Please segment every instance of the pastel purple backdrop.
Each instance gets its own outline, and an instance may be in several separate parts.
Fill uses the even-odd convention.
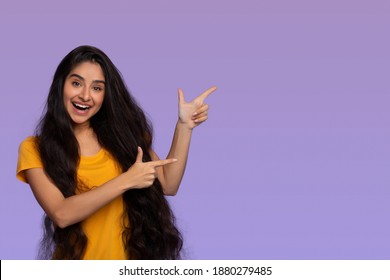
[[[40,1],[1,1],[0,6],[0,44],[1,116],[0,259],[34,259],[41,234],[41,210],[27,185],[15,180],[18,144],[32,132],[41,114],[53,73],[60,60],[74,47],[84,44],[94,45],[105,51],[121,71],[131,91],[152,120],[155,132],[155,149],[162,158],[168,152],[177,115],[177,88],[182,87],[187,100],[192,99],[210,86],[217,85],[219,89],[207,99],[210,109],[209,120],[195,130],[187,170],[178,195],[170,200],[185,239],[186,259],[390,259],[390,175],[389,88],[390,42],[390,5],[388,1],[371,0],[223,1]]]

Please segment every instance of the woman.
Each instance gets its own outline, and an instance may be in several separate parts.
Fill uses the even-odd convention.
[[[142,110],[129,93],[119,72],[109,58],[99,49],[89,46],[81,46],[70,52],[60,63],[55,73],[48,97],[45,112],[36,130],[36,135],[23,141],[20,146],[17,173],[17,177],[30,185],[34,195],[46,214],[45,223],[45,232],[40,251],[42,257],[56,259],[179,259],[182,246],[182,239],[180,233],[176,227],[174,217],[164,195],[176,195],[184,172],[193,128],[207,120],[208,107],[203,100],[217,88],[212,87],[190,102],[185,102],[183,93],[179,88],[179,117],[176,126],[171,148],[166,159],[162,161],[152,149],[152,132],[151,127]]]

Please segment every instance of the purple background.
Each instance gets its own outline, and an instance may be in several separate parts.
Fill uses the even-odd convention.
[[[155,128],[155,149],[162,158],[168,151],[177,115],[177,87],[182,87],[187,99],[191,99],[210,86],[216,85],[220,88],[206,100],[210,105],[210,120],[195,131],[187,171],[178,195],[170,200],[185,238],[186,259],[390,259],[389,190],[390,137],[389,128],[390,2],[373,0],[178,1],[4,1],[0,2],[0,19],[1,143],[0,210],[1,216],[0,259],[34,259],[41,232],[41,211],[28,186],[14,179],[18,145],[26,136],[31,135],[41,114],[53,73],[60,60],[73,48],[82,44],[93,44],[105,51],[121,71],[130,89],[150,116]]]

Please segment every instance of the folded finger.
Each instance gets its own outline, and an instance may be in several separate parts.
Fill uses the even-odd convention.
[[[196,120],[202,118],[206,116],[206,117],[208,116],[208,112],[206,111],[204,112],[203,112],[199,114],[193,116],[192,119],[192,120]]]
[[[203,104],[194,112],[193,116],[199,115],[203,113],[208,111],[209,107],[208,104]]]
[[[206,115],[195,119],[194,122],[198,124],[203,122],[207,120],[208,118],[208,116]]]

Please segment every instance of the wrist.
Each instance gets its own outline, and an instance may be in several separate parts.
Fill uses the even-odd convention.
[[[183,130],[187,130],[191,132],[192,132],[192,131],[194,127],[194,126],[191,125],[185,122],[183,122],[179,119],[177,122],[176,127],[179,129]]]
[[[121,174],[116,178],[119,178],[119,184],[118,184],[122,192],[126,192],[127,190],[134,189],[136,186],[133,181],[134,180],[129,179],[126,173],[128,172],[126,172]]]

